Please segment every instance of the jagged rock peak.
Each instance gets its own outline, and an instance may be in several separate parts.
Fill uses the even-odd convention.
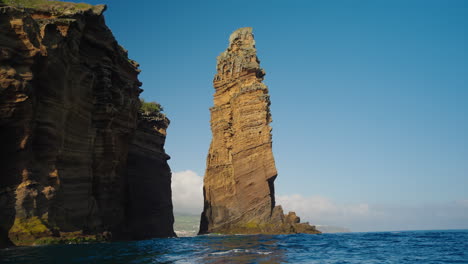
[[[246,27],[235,30],[230,36],[229,41],[229,48],[232,49],[233,47],[244,48],[255,48],[255,43],[254,36],[252,31],[252,27]]]
[[[200,234],[209,233],[241,234],[258,233],[281,234],[288,233],[319,233],[315,228],[306,223],[300,223],[300,219],[292,212],[286,216],[281,206],[276,206],[275,201],[274,182],[277,175],[272,149],[270,102],[267,86],[262,83],[265,72],[260,67],[260,62],[257,58],[252,28],[248,27],[236,30],[230,35],[228,49],[219,55],[217,59],[217,71],[213,83],[215,89],[214,100],[214,106],[210,108],[211,116],[211,128],[213,136],[207,159],[207,167],[204,179],[204,210],[201,217]]]
[[[244,27],[235,31],[230,35],[228,48],[217,57],[217,73],[215,76],[215,81],[225,81],[238,78],[242,74],[254,73],[257,78],[262,81],[265,74],[264,70],[260,68],[260,61],[256,54],[255,42],[251,27]]]

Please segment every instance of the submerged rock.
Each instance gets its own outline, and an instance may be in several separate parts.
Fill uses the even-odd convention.
[[[217,59],[217,73],[214,78],[214,106],[210,109],[211,115],[211,128],[213,136],[207,159],[207,167],[204,180],[204,210],[202,214],[199,234],[212,233],[241,234],[260,233],[276,234],[297,233],[321,233],[307,223],[300,223],[300,219],[292,212],[287,215],[283,213],[281,206],[275,206],[274,181],[278,175],[273,158],[271,128],[269,124],[272,120],[269,108],[270,102],[267,86],[262,83],[265,72],[260,66],[260,62],[256,55],[255,41],[251,28],[246,27],[237,30],[230,35],[228,49],[219,55]]]
[[[138,119],[140,86],[138,64],[129,58],[126,51],[118,43],[105,23],[103,15],[105,7],[43,0],[27,1],[1,0],[0,5],[0,226],[0,247],[11,245],[29,245],[46,238],[53,240],[82,238],[87,239],[123,239],[173,235],[172,225],[173,221],[170,188],[170,173],[163,147],[167,120],[155,125],[157,129],[152,131],[145,129],[145,118]],[[142,137],[146,142],[154,142],[145,153],[146,159],[138,160],[141,156],[139,146]],[[129,149],[132,166],[128,169],[127,160]],[[134,169],[135,164],[145,169]],[[9,4],[19,2],[24,6]]]

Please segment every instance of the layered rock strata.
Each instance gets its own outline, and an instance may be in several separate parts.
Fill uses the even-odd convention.
[[[283,213],[281,206],[275,206],[274,180],[278,176],[272,152],[272,141],[271,128],[269,124],[272,120],[269,108],[270,102],[267,86],[262,82],[266,72],[259,66],[260,62],[256,55],[255,43],[252,28],[241,28],[232,33],[229,39],[229,46],[226,51],[220,54],[217,59],[217,73],[214,78],[214,106],[210,109],[211,115],[211,128],[213,136],[207,159],[207,167],[204,179],[204,210],[201,217],[200,234],[209,233],[267,233],[271,234],[290,233],[320,233],[315,228],[307,223],[300,223],[299,218],[292,212],[287,215]]]
[[[162,113],[144,113],[140,112],[138,116],[138,124],[137,129],[129,149],[127,165],[127,173],[128,199],[129,204],[128,211],[129,228],[133,239],[146,239],[154,237],[169,237],[176,236],[173,230],[174,219],[173,212],[171,184],[171,171],[167,162],[170,158],[165,152],[164,147],[166,135],[166,130],[169,124],[169,120]]]
[[[106,7],[38,0],[21,2],[33,4],[34,9],[13,7],[0,3],[0,227],[0,247],[72,239],[80,241],[86,240],[139,238],[151,236],[173,236],[170,188],[170,172],[163,149],[164,137],[154,129],[154,135],[143,125],[154,121],[142,121],[134,138],[138,120],[140,86],[138,65],[127,57],[127,53],[117,42],[105,23],[103,14]],[[153,143],[146,152],[150,157],[141,162],[140,144],[142,140]],[[145,170],[133,168],[136,163],[138,167],[146,161],[153,165],[144,165]],[[162,121],[157,130],[165,130],[168,122]],[[135,217],[149,217],[141,221]],[[127,168],[127,159],[133,164]],[[157,217],[168,217],[164,221]]]

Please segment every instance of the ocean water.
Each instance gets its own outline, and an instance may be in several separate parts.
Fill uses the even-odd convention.
[[[57,263],[104,263],[108,264],[127,263],[266,263],[417,263],[468,263],[468,229],[459,231],[431,231],[354,233],[307,235],[302,234],[292,235],[275,235],[204,236],[146,240],[146,241],[91,244],[25,247],[0,250],[0,263],[13,263],[17,264],[26,263],[42,264]]]

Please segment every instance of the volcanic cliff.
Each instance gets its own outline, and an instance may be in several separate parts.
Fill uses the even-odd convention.
[[[270,102],[267,86],[262,82],[266,72],[259,66],[260,62],[256,55],[255,43],[252,28],[241,28],[232,33],[229,39],[229,46],[226,51],[220,54],[217,59],[217,73],[214,78],[214,106],[210,109],[211,115],[211,128],[213,136],[207,159],[207,167],[204,179],[204,209],[202,214],[199,233],[233,233],[237,234],[260,233],[276,234],[297,233],[321,233],[307,223],[302,223],[293,211],[285,216],[281,206],[275,206],[274,180],[278,176],[272,152],[271,117],[269,108]]]
[[[28,5],[22,7],[7,5],[15,1],[0,0],[0,247],[38,243],[111,239],[133,239],[174,236],[171,194],[170,186],[171,174],[167,161],[170,157],[164,153],[165,131],[170,121],[159,113],[139,113],[141,85],[137,77],[139,73],[138,65],[127,57],[127,53],[117,42],[105,22],[102,14],[107,7],[39,0],[18,2]]]

